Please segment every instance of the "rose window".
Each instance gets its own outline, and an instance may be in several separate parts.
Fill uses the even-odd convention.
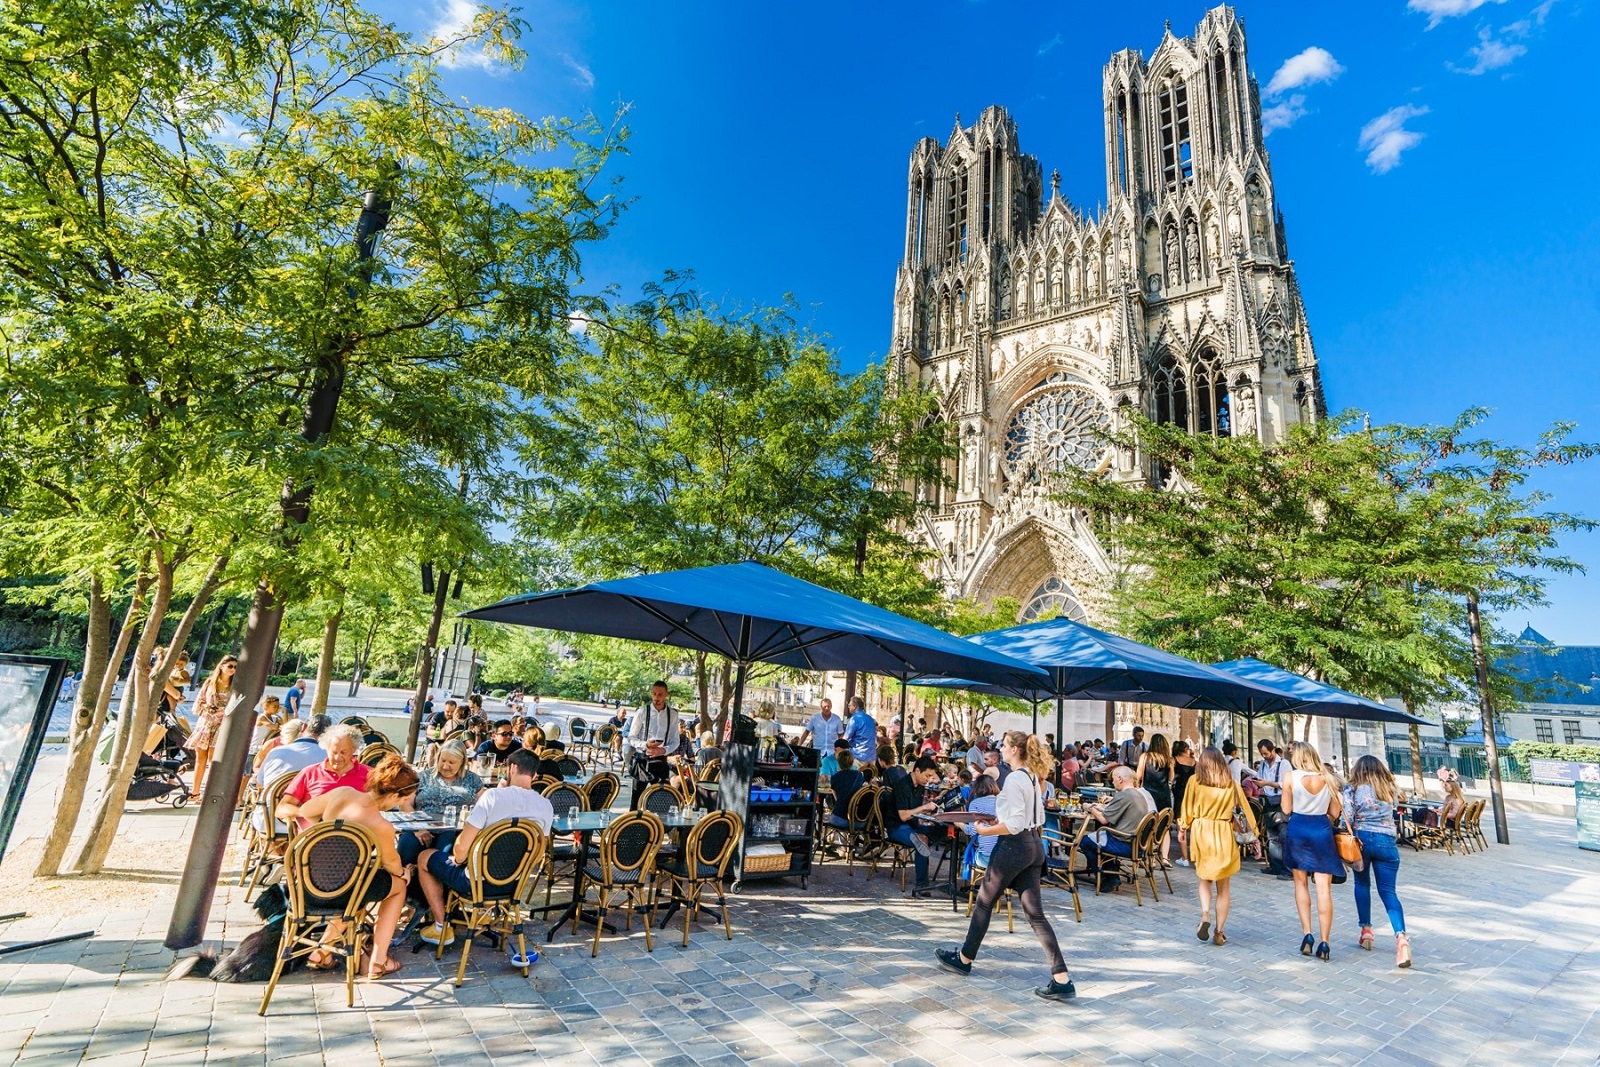
[[[1064,384],[1028,398],[1012,415],[1005,432],[1005,459],[1008,477],[1032,482],[1070,465],[1089,471],[1098,465],[1108,448],[1102,435],[1109,426],[1109,411],[1099,397],[1088,389],[1071,384]],[[1058,374],[1040,385],[1057,386]]]

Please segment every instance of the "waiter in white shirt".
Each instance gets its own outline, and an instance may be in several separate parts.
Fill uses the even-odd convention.
[[[666,681],[658,680],[652,685],[650,702],[635,712],[629,725],[628,742],[634,755],[629,768],[633,783],[630,807],[636,808],[647,783],[668,780],[670,773],[666,761],[667,753],[679,746],[678,713],[668,705],[668,691]]]

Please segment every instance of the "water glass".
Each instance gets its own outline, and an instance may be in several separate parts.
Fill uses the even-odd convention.
[[[668,820],[676,820],[679,816],[679,808],[676,804],[668,808],[667,815]]]

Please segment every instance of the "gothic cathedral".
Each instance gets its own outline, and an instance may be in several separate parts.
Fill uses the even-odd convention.
[[[1123,478],[1154,477],[1137,456],[1108,451],[1095,432],[1133,411],[1201,433],[1256,436],[1270,444],[1291,425],[1320,418],[1324,399],[1261,130],[1259,90],[1248,66],[1244,28],[1231,8],[1208,11],[1191,39],[1167,33],[1148,62],[1134,49],[1115,53],[1103,70],[1106,209],[1094,218],[1062,199],[1055,172],[1046,187],[1038,159],[1021,152],[1015,123],[1002,107],[991,106],[967,129],[957,122],[945,144],[926,137],[910,154],[905,254],[896,276],[893,353],[902,380],[934,388],[960,443],[949,487],[918,487],[930,504],[913,536],[937,549],[946,592],[987,603],[1009,596],[1023,604],[1023,621],[1047,612],[1089,618],[1112,570],[1085,517],[1049,499],[1051,474],[1070,463]]]

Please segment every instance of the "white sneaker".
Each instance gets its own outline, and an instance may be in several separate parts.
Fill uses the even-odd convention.
[[[1180,858],[1174,862],[1179,866],[1187,868],[1193,865],[1186,859]]]

